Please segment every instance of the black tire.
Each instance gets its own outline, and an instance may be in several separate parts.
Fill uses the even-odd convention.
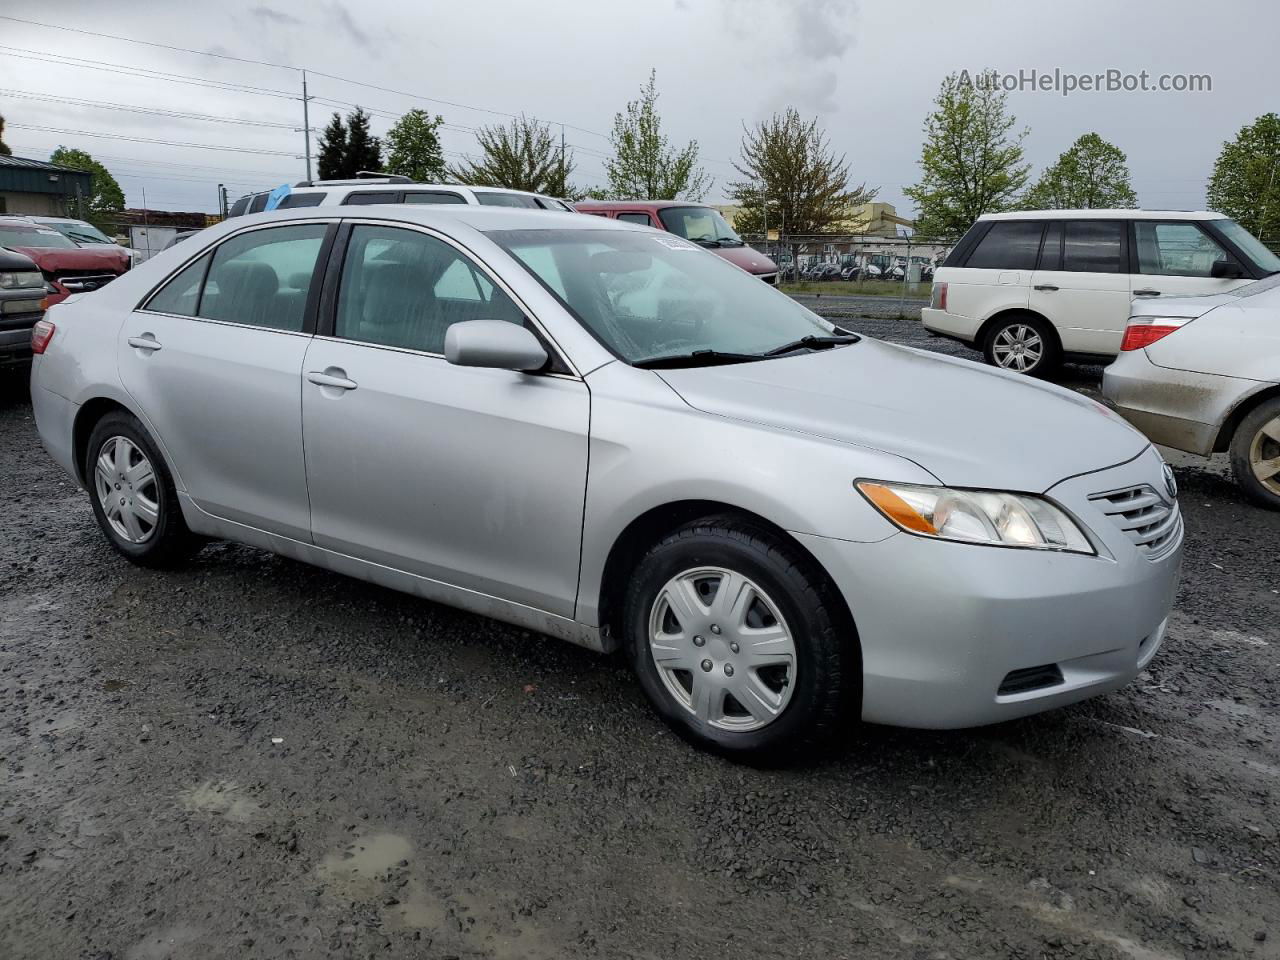
[[[681,736],[699,746],[738,760],[769,764],[800,759],[826,743],[856,711],[861,691],[861,662],[859,645],[841,596],[812,559],[768,529],[730,514],[697,519],[672,532],[646,552],[634,571],[622,606],[623,643],[642,688],[659,715]],[[699,719],[666,686],[650,650],[649,618],[664,586],[678,574],[701,567],[718,567],[738,573],[759,586],[778,609],[791,634],[795,650],[795,666],[789,676],[790,696],[775,719],[754,730],[725,730]]]
[[[1236,482],[1253,501],[1261,506],[1280,511],[1280,475],[1271,478],[1271,485],[1259,479],[1252,468],[1255,457],[1267,460],[1280,457],[1280,437],[1271,435],[1278,429],[1273,426],[1264,435],[1263,428],[1280,420],[1280,396],[1265,401],[1245,416],[1236,429],[1231,441],[1229,451],[1231,465]]]
[[[1044,377],[1054,372],[1061,366],[1062,352],[1056,332],[1048,322],[1038,315],[1030,313],[1010,313],[990,325],[983,338],[982,349],[986,362],[993,366],[1034,377]],[[998,342],[1005,331],[1015,332],[1018,327],[1030,328],[1039,337],[1043,348],[1038,360],[1025,368],[1020,369],[1001,363],[997,355]]]
[[[167,568],[179,565],[200,549],[204,541],[190,532],[182,515],[172,477],[159,450],[139,420],[128,412],[116,411],[103,416],[92,429],[86,449],[84,469],[94,515],[112,547],[132,563],[153,568]],[[145,487],[147,500],[156,504],[155,521],[141,542],[132,542],[115,529],[102,504],[96,473],[96,461],[105,447],[119,438],[127,440],[151,464],[153,481]],[[116,487],[121,478],[116,476],[112,486],[124,496],[132,493],[126,482]],[[141,484],[137,493],[143,495]]]

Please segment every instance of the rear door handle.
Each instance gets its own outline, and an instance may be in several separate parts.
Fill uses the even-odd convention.
[[[1058,286],[1046,284],[1034,285],[1034,290],[1044,292],[1055,292],[1059,290]]]
[[[160,350],[162,345],[158,342],[152,334],[147,333],[140,336],[128,338],[127,343],[132,347],[149,352]]]
[[[334,367],[330,367],[323,371],[311,371],[307,373],[307,381],[322,387],[328,387],[346,391],[357,389],[358,384],[354,381],[347,378],[344,370]]]
[[[1133,291],[1134,296],[1145,297],[1154,297],[1160,295],[1160,291],[1153,289],[1147,288]]]

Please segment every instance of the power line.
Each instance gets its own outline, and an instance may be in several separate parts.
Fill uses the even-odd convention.
[[[296,128],[294,123],[275,122],[166,110],[162,108],[151,108],[138,105],[126,104],[70,98],[37,92],[0,89],[0,93],[13,98],[62,103],[71,105],[132,112],[178,119],[189,119],[292,130]]]
[[[13,123],[7,125],[11,128],[80,136],[85,136],[170,146],[186,147],[255,155],[291,157],[296,159],[296,155],[290,151],[274,151],[255,148],[233,147],[136,137],[79,130],[71,130],[51,127]]]

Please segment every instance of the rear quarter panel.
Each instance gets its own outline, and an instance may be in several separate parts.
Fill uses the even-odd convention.
[[[1266,383],[1280,383],[1280,297],[1264,294],[1219,306],[1147,348],[1148,358],[1159,367],[1246,379]]]
[[[935,282],[945,282],[948,286],[948,298],[947,309],[949,313],[983,321],[1002,310],[1027,308],[1031,275],[1031,271],[961,268],[941,268],[935,275]]]

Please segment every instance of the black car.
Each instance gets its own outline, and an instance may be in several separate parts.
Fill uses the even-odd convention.
[[[39,268],[30,258],[4,248],[0,248],[0,368],[25,363],[31,358],[31,329],[44,313],[43,299],[46,295],[45,280]]]

